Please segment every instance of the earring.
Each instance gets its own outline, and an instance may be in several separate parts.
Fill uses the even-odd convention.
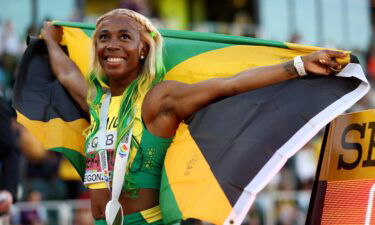
[[[140,57],[141,60],[144,60],[145,57],[142,55]]]

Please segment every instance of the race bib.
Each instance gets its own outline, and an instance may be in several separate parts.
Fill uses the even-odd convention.
[[[105,173],[109,174],[109,181],[110,183],[114,167],[115,158],[114,149],[106,149],[108,150],[103,150],[96,152],[87,153],[86,156],[86,167],[84,179],[84,184],[89,184],[102,182],[106,182],[106,180],[104,174]],[[108,171],[104,171],[101,166],[101,160],[106,164],[107,164]],[[103,153],[102,155],[101,152],[106,152],[106,156],[105,158]]]
[[[88,144],[86,154],[86,166],[84,178],[84,185],[88,184],[104,182],[111,182],[112,175],[114,167],[115,158],[114,149],[115,148],[116,132],[114,131],[106,131],[104,135],[101,135],[100,132],[89,141]],[[101,136],[103,139],[99,139]]]
[[[110,131],[106,131],[102,136],[100,131],[87,143],[86,154],[89,153],[91,153],[96,151],[99,149],[114,149],[115,147],[115,143],[117,136],[117,132],[114,130]]]

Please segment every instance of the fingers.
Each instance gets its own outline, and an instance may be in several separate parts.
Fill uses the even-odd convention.
[[[45,21],[43,24],[42,33],[44,31],[45,32],[47,30],[51,29],[52,23],[49,21]]]
[[[49,41],[60,43],[60,42],[62,38],[62,29],[60,26],[56,26],[50,21],[46,21],[43,23],[43,27],[41,30],[41,38],[48,42]]]
[[[350,57],[349,53],[351,52],[336,51],[330,50],[324,50],[328,57],[339,63],[339,64],[343,66],[347,65],[350,61]]]
[[[316,75],[330,75],[335,74],[341,71],[349,61],[350,58],[348,53],[346,52],[337,51],[329,50],[320,50],[304,56],[303,57],[304,64],[306,72]],[[342,63],[342,62],[346,62],[347,63]]]
[[[348,53],[341,51],[328,50],[324,50],[325,54],[327,54],[328,57],[333,58],[342,58],[348,56]]]
[[[327,69],[333,73],[337,73],[341,71],[346,64],[347,64],[350,59],[349,55],[347,52],[328,50],[322,50],[323,54],[319,60],[319,63],[325,66],[326,66]]]
[[[337,73],[341,71],[343,67],[342,66],[342,65],[337,62],[333,59],[334,60],[328,59],[329,60],[323,59],[319,59],[319,63],[323,65],[326,69],[326,72],[329,74],[333,73]]]
[[[350,58],[351,58],[349,54],[348,53],[346,57],[339,58],[335,58],[338,63],[344,66],[350,63]]]
[[[43,28],[46,28],[51,25],[51,21],[44,21],[43,26]]]
[[[50,24],[51,22],[49,21],[45,21],[43,24],[43,26],[41,30],[40,36],[43,40],[47,34],[46,33],[47,30],[49,30]]]
[[[52,21],[45,21],[43,25],[43,29],[50,30],[60,30],[61,28],[60,26],[54,25]]]
[[[319,59],[319,62],[323,65],[331,68],[342,69],[342,68],[341,64],[340,64],[334,60],[328,59],[329,60],[323,59]]]

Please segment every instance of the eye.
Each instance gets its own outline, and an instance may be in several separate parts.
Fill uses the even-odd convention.
[[[127,34],[121,34],[120,38],[121,40],[125,40],[130,39],[130,36]]]
[[[106,34],[101,34],[98,36],[98,40],[106,40],[110,37]]]

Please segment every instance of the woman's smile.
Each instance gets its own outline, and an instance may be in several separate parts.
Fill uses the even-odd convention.
[[[112,63],[120,63],[124,61],[125,59],[124,58],[114,57],[109,57],[105,60],[107,60],[107,62]]]
[[[140,58],[140,54],[142,46],[142,43],[139,31],[134,26],[132,19],[122,15],[116,15],[105,18],[98,29],[98,33],[95,40],[97,45],[96,51],[99,58],[99,61],[105,73],[109,80],[118,81],[127,80],[136,78],[142,65]]]
[[[121,57],[105,57],[105,61],[106,61],[108,67],[114,67],[112,68],[118,67],[124,64],[125,62],[125,58]]]

